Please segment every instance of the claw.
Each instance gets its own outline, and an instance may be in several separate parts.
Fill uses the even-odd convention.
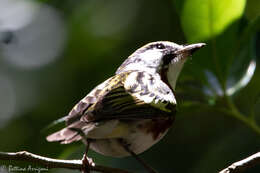
[[[90,173],[90,168],[95,166],[95,164],[92,158],[88,158],[86,154],[84,154],[82,161],[82,173]]]
[[[95,165],[95,164],[92,158],[86,157],[90,166],[94,167]]]

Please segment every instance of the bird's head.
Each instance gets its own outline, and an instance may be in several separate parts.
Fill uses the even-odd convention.
[[[160,75],[161,79],[166,83],[173,89],[175,89],[176,82],[179,74],[184,64],[187,59],[187,57],[191,56],[194,52],[205,45],[204,43],[199,43],[187,45],[179,45],[175,43],[167,41],[160,41],[149,43],[142,47],[138,49],[124,61],[124,62],[117,70],[116,74],[126,71],[132,70],[145,71],[152,74],[156,75]]]

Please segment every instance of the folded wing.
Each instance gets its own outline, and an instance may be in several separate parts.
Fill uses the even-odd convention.
[[[76,131],[70,130],[74,128],[83,129],[88,138],[88,132],[96,130],[95,124],[98,122],[106,122],[114,120],[127,120],[150,119],[164,118],[168,116],[173,116],[175,112],[176,101],[170,88],[160,80],[159,76],[153,76],[150,74],[144,72],[134,71],[117,74],[97,87],[87,96],[83,99],[73,108],[68,117],[67,120],[68,127],[65,128],[47,137],[47,141],[60,141],[63,143],[68,143],[79,140],[82,138]],[[102,129],[102,126],[97,127]],[[100,139],[100,136],[96,137]]]

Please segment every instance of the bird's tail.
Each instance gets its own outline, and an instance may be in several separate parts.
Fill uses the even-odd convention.
[[[78,131],[76,131],[72,128],[76,128],[81,129],[83,125],[83,123],[82,122],[78,122],[76,123],[75,123],[52,134],[46,137],[47,141],[52,142],[60,142],[62,144],[67,144],[72,142],[79,141],[81,138],[81,136]]]

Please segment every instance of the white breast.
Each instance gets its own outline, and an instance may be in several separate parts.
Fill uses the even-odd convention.
[[[159,133],[155,140],[154,136],[155,137],[153,133],[150,133],[144,129],[142,131],[142,126],[147,123],[148,123],[153,120],[141,120],[143,121],[138,121],[130,126],[129,127],[129,134],[126,136],[122,136],[122,138],[99,139],[94,140],[91,144],[90,147],[95,151],[101,154],[114,157],[122,157],[129,156],[131,155],[127,152],[125,150],[122,146],[121,141],[118,139],[123,139],[129,146],[130,150],[136,153],[137,154],[139,154],[150,148],[153,145],[159,141],[164,137],[168,130],[167,128],[163,133]]]

